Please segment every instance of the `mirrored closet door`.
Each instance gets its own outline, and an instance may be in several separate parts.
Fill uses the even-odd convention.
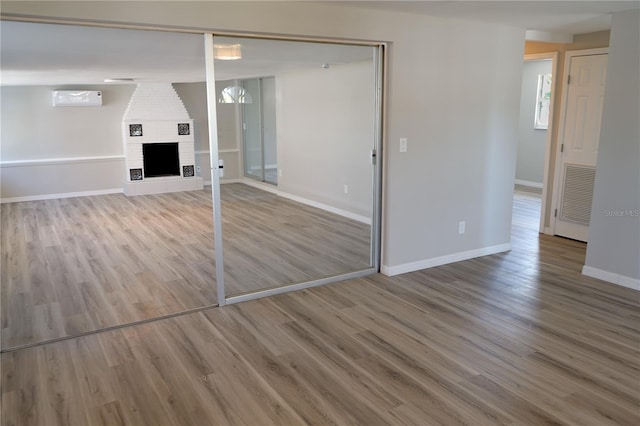
[[[214,36],[214,51],[236,48],[236,59],[215,57],[216,93],[234,92],[236,96],[218,97],[217,109],[235,112],[236,133],[229,130],[230,120],[217,124],[226,128],[217,135],[235,134],[241,157],[230,161],[240,161],[241,175],[229,174],[229,153],[220,148],[219,155],[224,161],[224,177],[220,178],[222,241],[224,260],[224,303],[231,303],[295,288],[302,288],[377,270],[375,250],[378,244],[376,228],[379,175],[375,156],[379,137],[379,93],[378,48],[370,46]]]

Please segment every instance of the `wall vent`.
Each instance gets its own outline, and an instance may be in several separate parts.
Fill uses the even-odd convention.
[[[562,199],[560,211],[560,219],[579,224],[589,227],[593,195],[594,184],[595,178],[595,167],[571,164],[566,164],[565,168]]]

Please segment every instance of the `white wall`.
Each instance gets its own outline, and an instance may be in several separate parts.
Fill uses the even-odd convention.
[[[282,174],[278,182],[278,189],[283,192],[305,198],[366,217],[372,217],[372,167],[369,161],[369,153],[373,146],[374,115],[375,111],[374,94],[374,71],[372,61],[349,64],[332,66],[328,69],[321,68],[284,73],[276,75],[276,112],[278,145],[277,149],[279,170]],[[348,185],[348,194],[344,193],[344,185]]]
[[[543,180],[547,133],[546,129],[534,129],[534,120],[537,96],[538,76],[552,73],[552,60],[540,60],[538,61],[526,61],[523,66],[523,73],[521,87],[520,112],[516,174],[516,180],[538,184],[542,186]]]
[[[3,14],[12,14],[162,25],[174,27],[205,28],[220,31],[236,31],[389,41],[387,114],[386,130],[383,265],[386,273],[396,273],[431,265],[506,249],[510,240],[512,194],[515,172],[519,98],[525,30],[493,24],[306,2],[110,2],[2,2]],[[397,147],[400,137],[409,138],[409,153],[399,153]],[[459,220],[467,220],[467,233],[458,236]]]
[[[135,86],[129,85],[114,85],[112,86],[78,86],[0,87],[2,98],[1,110],[2,126],[1,131],[2,141],[1,152],[3,161],[31,159],[45,159],[63,157],[80,157],[122,155],[121,125],[122,117]],[[72,90],[102,90],[103,105],[99,107],[52,107],[51,90]]]
[[[0,198],[5,199],[50,194],[118,190],[122,190],[124,163],[121,130],[122,117],[134,89],[133,85],[112,85],[108,86],[77,86],[1,87],[1,120],[0,171],[1,175]],[[51,90],[102,90],[103,103],[102,107],[52,107]]]
[[[640,290],[640,101],[640,51],[637,44],[640,39],[640,12],[636,10],[614,14],[612,20],[607,76],[593,200],[586,260],[583,273]]]
[[[206,85],[203,81],[199,83],[174,83],[173,85],[183,102],[194,122],[195,132],[195,145],[197,166],[200,166],[200,172],[196,174],[203,177],[205,182],[210,184],[211,180],[210,171],[208,128],[208,118],[206,94]],[[235,181],[241,177],[239,141],[237,114],[237,104],[217,104],[218,136],[220,158],[224,160],[224,176],[220,181]],[[233,81],[221,81],[216,83],[216,88],[218,93]]]

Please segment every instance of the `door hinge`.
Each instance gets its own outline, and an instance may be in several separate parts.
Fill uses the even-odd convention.
[[[556,208],[554,212],[554,217],[557,217],[558,210]]]
[[[564,151],[564,144],[561,144],[561,153],[565,152]]]
[[[376,165],[377,163],[377,154],[376,150],[371,150],[371,163],[372,165]]]
[[[568,75],[567,84],[570,84],[571,79],[571,75]]]

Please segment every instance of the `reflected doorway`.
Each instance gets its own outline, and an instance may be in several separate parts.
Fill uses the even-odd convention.
[[[245,102],[242,105],[242,122],[244,173],[245,177],[268,183],[273,185],[277,185],[278,172],[277,165],[276,107],[275,92],[275,77],[263,77],[252,79],[242,80],[241,85],[250,96],[245,98]]]

